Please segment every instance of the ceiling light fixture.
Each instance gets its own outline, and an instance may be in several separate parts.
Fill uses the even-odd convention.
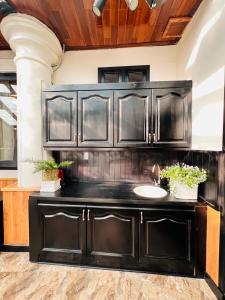
[[[100,17],[102,14],[102,12],[106,3],[106,0],[95,0],[93,6],[93,11],[96,16]],[[157,8],[164,4],[165,1],[166,3],[166,0],[145,0],[145,1],[151,10],[152,9]],[[126,3],[129,9],[129,10],[134,11],[138,6],[138,4],[139,0],[125,0]],[[6,0],[0,0],[0,4],[1,2]],[[114,0],[117,1],[119,0]]]
[[[134,11],[138,6],[138,0],[125,0],[128,7],[131,11]]]
[[[148,5],[150,8],[151,9],[153,9],[161,6],[161,4],[162,6],[165,1],[166,3],[166,0],[145,0]]]
[[[106,0],[95,0],[93,6],[93,12],[94,12],[96,16],[100,17],[102,13],[104,7],[106,3]]]

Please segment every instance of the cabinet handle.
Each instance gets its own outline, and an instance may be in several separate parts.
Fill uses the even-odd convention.
[[[153,137],[153,143],[157,142],[156,141],[156,134],[154,132]]]
[[[85,209],[83,209],[82,214],[82,220],[85,221]]]
[[[76,141],[77,137],[76,133],[75,135],[74,133],[74,141]]]
[[[90,209],[88,209],[87,216],[87,220],[90,221]]]
[[[78,137],[78,142],[81,143],[81,134],[79,132]]]
[[[152,138],[152,137],[151,133],[149,133],[148,138],[148,142],[150,145]]]
[[[143,212],[141,212],[141,216],[140,223],[143,224]]]

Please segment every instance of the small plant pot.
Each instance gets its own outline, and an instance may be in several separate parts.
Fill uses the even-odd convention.
[[[42,180],[40,192],[54,192],[60,189],[61,187],[60,183],[60,179],[58,177],[58,169],[53,169],[55,170],[47,170],[42,172]]]
[[[47,170],[42,172],[42,177],[43,181],[54,181],[58,180],[58,169],[55,169],[51,170]]]
[[[191,188],[186,185],[181,183],[175,182],[174,184],[173,182],[174,193],[173,191],[175,198],[190,200],[197,200],[198,198],[198,185],[196,185]]]

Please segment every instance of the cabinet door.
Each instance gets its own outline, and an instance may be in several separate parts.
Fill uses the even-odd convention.
[[[188,274],[193,275],[194,271],[194,211],[184,211],[182,212],[169,210],[167,213],[166,210],[161,211],[159,210],[140,211],[140,261],[141,267],[150,271],[157,272]]]
[[[77,96],[76,92],[67,92],[49,92],[43,93],[43,120],[44,128],[43,132],[44,142],[44,146],[55,146],[76,147],[77,145]]]
[[[138,262],[138,212],[135,210],[127,210],[107,208],[88,208],[87,215],[87,252],[89,263],[93,265],[112,267],[121,268],[119,267],[129,268],[129,266],[133,266]]]
[[[85,147],[89,146],[100,147],[113,147],[113,91],[89,91],[87,92],[79,92],[78,97],[79,108],[78,121],[78,146],[82,146]]]
[[[85,208],[78,207],[71,205],[58,205],[52,206],[44,204],[37,204],[36,209],[30,209],[30,244],[31,260],[51,262],[70,263],[81,263],[85,261],[86,249],[86,227]]]
[[[145,89],[147,90],[127,90],[115,91],[115,96],[114,100],[115,106],[115,123],[114,142],[114,146],[118,147],[139,146],[144,146],[149,145],[149,129],[151,125],[151,90]]]
[[[153,133],[153,144],[156,146],[183,147],[189,147],[191,142],[191,88],[172,88],[170,89],[159,89],[153,90],[153,112],[154,116]]]

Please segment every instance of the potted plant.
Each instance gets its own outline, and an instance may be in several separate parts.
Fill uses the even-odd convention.
[[[59,171],[59,168],[64,168],[69,166],[74,162],[70,161],[66,161],[59,163],[57,163],[51,156],[49,159],[45,160],[39,160],[31,161],[34,163],[35,167],[35,173],[38,172],[42,172],[42,178],[43,180],[41,184],[41,188],[40,191],[45,192],[54,192],[60,188],[60,180],[58,175]]]
[[[165,178],[169,180],[170,190],[174,195],[177,198],[184,199],[197,200],[198,194],[198,185],[203,182],[207,180],[207,174],[205,170],[201,169],[196,166],[191,166],[184,164],[178,164],[167,167],[160,172],[160,178]]]

